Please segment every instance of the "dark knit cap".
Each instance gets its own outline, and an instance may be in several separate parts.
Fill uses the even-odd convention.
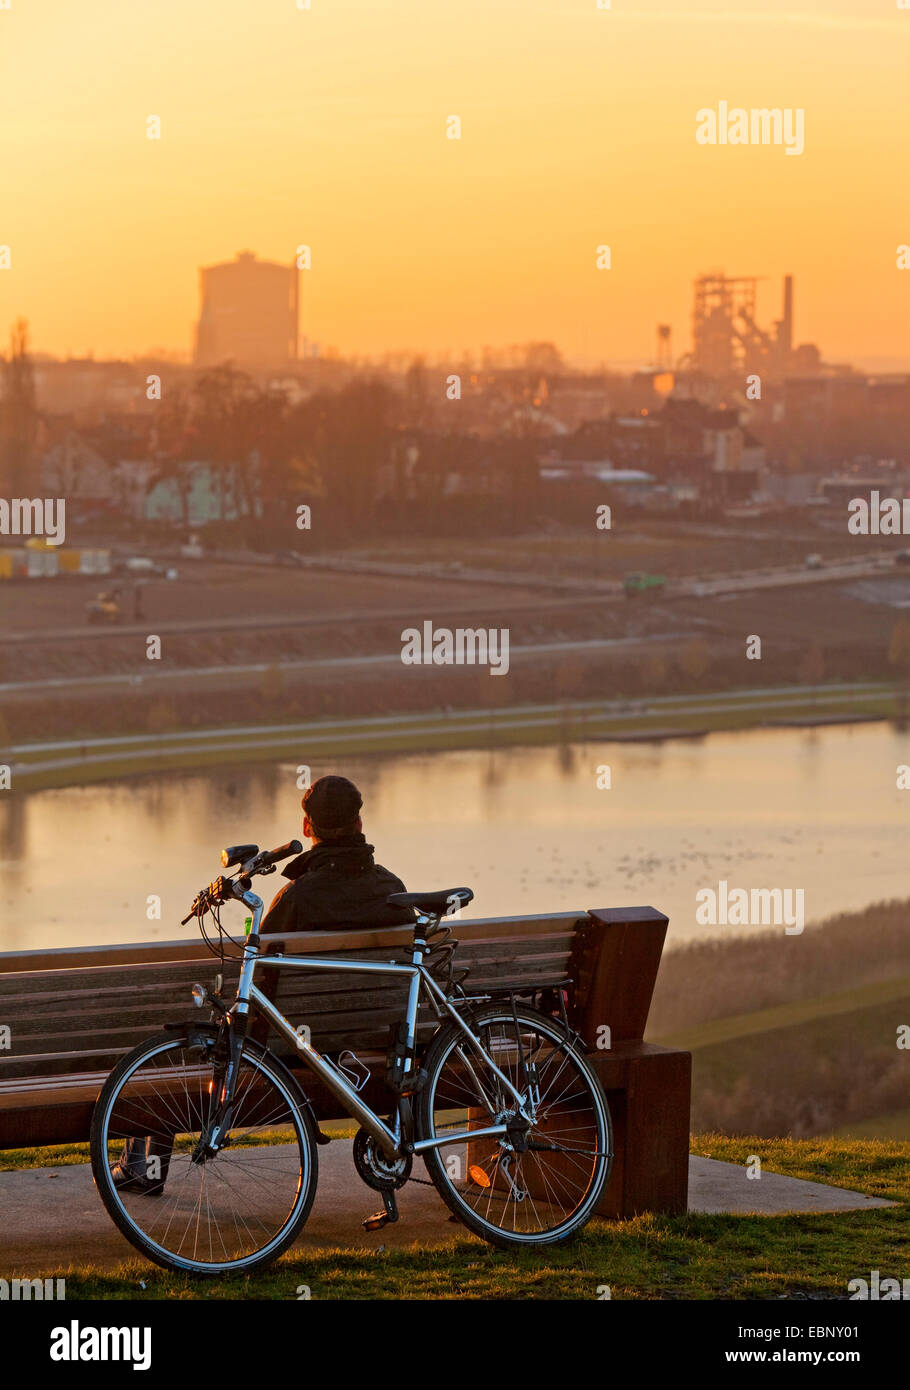
[[[330,775],[319,778],[304,794],[301,804],[305,812],[315,827],[329,831],[350,827],[356,820],[363,804],[361,794],[353,783],[344,777]]]

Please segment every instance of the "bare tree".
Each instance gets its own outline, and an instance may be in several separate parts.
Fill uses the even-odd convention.
[[[816,703],[817,695],[814,688],[821,684],[824,679],[825,671],[825,660],[823,650],[817,641],[812,641],[805,653],[800,664],[798,673],[800,682],[813,688],[812,703],[813,709]]]
[[[0,473],[5,491],[12,496],[27,495],[35,463],[38,422],[33,365],[28,350],[28,325],[26,320],[18,319],[11,330],[8,356],[2,358],[2,400],[0,404]]]
[[[910,621],[904,617],[900,617],[893,628],[889,644],[888,657],[889,664],[896,669],[896,692],[898,711],[901,718],[906,718],[908,699],[908,677],[910,677]]]

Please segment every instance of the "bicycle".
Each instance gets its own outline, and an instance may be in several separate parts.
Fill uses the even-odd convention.
[[[453,962],[457,944],[444,920],[473,899],[471,889],[390,895],[389,903],[416,911],[409,963],[263,952],[259,929],[264,903],[252,890],[252,880],[302,848],[295,841],[272,851],[245,844],[222,850],[222,868],[237,870],[200,890],[181,926],[196,918],[204,940],[223,967],[212,988],[193,985],[194,1003],[212,1008],[208,1022],[172,1024],[125,1055],[106,1080],[94,1108],[90,1146],[94,1179],[105,1207],[123,1234],[144,1256],[169,1269],[200,1276],[252,1271],[272,1261],[294,1241],[309,1216],[318,1180],[317,1145],[327,1142],[299,1080],[281,1058],[250,1036],[251,1010],[266,1018],[360,1126],[354,1141],[354,1163],[361,1180],[382,1195],[383,1209],[362,1223],[370,1231],[398,1219],[396,1193],[411,1177],[414,1157],[420,1157],[445,1204],[468,1229],[498,1247],[523,1248],[561,1243],[579,1231],[598,1207],[612,1165],[612,1130],[607,1099],[568,1021],[563,990],[552,991],[560,1005],[547,1014],[508,991],[470,996]],[[305,1027],[295,1027],[253,981],[259,970],[288,969],[391,975],[407,986],[407,1006],[392,1033],[385,1078],[391,1102],[387,1120],[374,1112],[359,1095],[369,1070],[351,1054],[333,1059],[314,1048]],[[143,1181],[114,1181],[118,1149],[146,1139],[146,1170]],[[220,909],[234,899],[252,909],[244,941],[236,941],[221,924]],[[224,964],[232,954],[240,963],[236,995],[230,1002],[222,996]],[[435,1030],[427,1044],[418,1044],[418,1014],[422,1001],[435,1016]],[[217,941],[205,927],[209,914],[217,929]]]

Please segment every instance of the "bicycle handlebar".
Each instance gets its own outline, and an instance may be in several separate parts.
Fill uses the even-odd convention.
[[[238,847],[253,850],[253,855],[239,868],[237,879],[227,879],[221,878],[198,893],[188,914],[181,922],[181,926],[186,925],[191,919],[201,917],[213,903],[225,900],[224,889],[229,885],[242,884],[242,880],[256,874],[271,873],[278,862],[302,851],[301,841],[292,840],[271,851],[256,851],[254,846]],[[224,863],[225,855],[231,855],[233,851],[224,851],[222,857]],[[226,897],[240,896],[231,890]]]
[[[302,845],[300,841],[294,839],[274,850],[267,852],[264,857],[270,864],[274,864],[293,855],[298,854],[302,851]]]

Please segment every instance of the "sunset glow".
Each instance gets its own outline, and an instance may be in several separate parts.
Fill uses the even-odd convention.
[[[301,243],[312,247],[312,269],[301,276],[301,333],[348,355],[413,349],[442,354],[531,339],[555,341],[571,360],[630,364],[653,359],[655,324],[672,323],[676,351],[688,347],[691,281],[706,269],[769,276],[758,301],[764,321],[777,312],[780,276],[796,276],[796,342],[817,341],[828,359],[881,368],[907,366],[910,277],[897,269],[897,247],[910,240],[910,203],[905,180],[910,14],[883,0],[806,0],[789,16],[780,0],[753,11],[668,0],[656,4],[480,0],[444,5],[419,0],[314,0],[307,11],[286,0],[255,3],[166,0],[152,8],[103,0],[35,5],[15,0],[0,15],[0,243],[10,246],[11,270],[0,272],[0,328],[25,315],[37,352],[133,356],[155,347],[188,355],[198,308],[198,268],[249,249],[288,264]],[[806,151],[794,159],[775,147],[702,146],[695,141],[696,111],[720,103],[805,110]],[[612,246],[612,270],[596,269],[597,246]],[[161,118],[161,140],[146,138],[150,115]],[[445,136],[452,114],[462,120],[461,140]]]

